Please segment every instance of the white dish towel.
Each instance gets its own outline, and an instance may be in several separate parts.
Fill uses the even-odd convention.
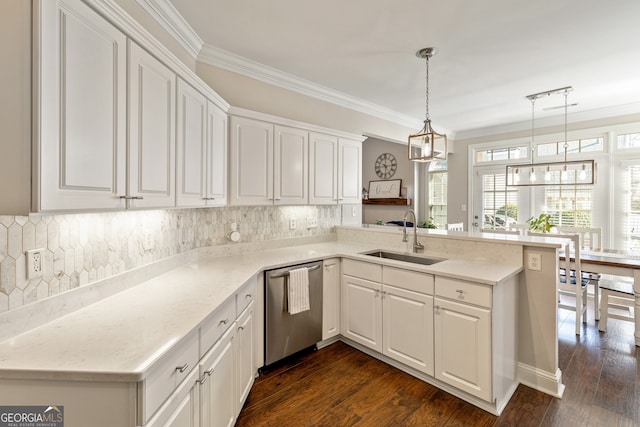
[[[288,312],[293,315],[310,309],[309,294],[309,279],[308,268],[297,268],[289,271],[288,290]]]

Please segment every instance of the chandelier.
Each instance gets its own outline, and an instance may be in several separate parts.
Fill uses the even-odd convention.
[[[567,135],[567,124],[568,94],[574,89],[570,86],[529,95],[525,98],[530,100],[532,105],[531,162],[527,164],[507,165],[506,170],[507,186],[582,185],[595,184],[596,176],[596,165],[594,160],[587,160],[567,161],[568,142]],[[534,129],[535,101],[539,98],[554,94],[564,94],[564,162],[543,162],[533,163],[534,137]]]
[[[425,60],[426,64],[426,114],[423,127],[419,132],[408,137],[408,154],[409,160],[419,162],[425,162],[437,160],[445,160],[447,155],[447,139],[446,135],[435,132],[432,128],[429,113],[429,58],[437,53],[439,49],[432,47],[420,49],[416,54],[416,56]]]

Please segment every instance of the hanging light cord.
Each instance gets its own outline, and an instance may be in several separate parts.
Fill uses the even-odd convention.
[[[531,164],[533,164],[534,158],[533,160],[535,147],[534,141],[534,137],[535,129],[534,125],[535,107],[535,98],[531,98],[532,109],[531,120],[532,123],[531,128]]]
[[[568,108],[567,100],[568,96],[568,90],[565,90],[564,95],[565,99],[564,106],[564,119],[565,123],[564,130],[565,137],[564,150],[564,161],[566,165],[567,159],[568,140],[567,131],[567,118],[568,112],[567,114]]]
[[[425,56],[426,68],[426,73],[425,71],[426,79],[425,77],[426,85],[426,97],[425,95],[426,102],[426,106],[425,110],[426,112],[425,119],[425,123],[430,120],[429,109],[429,57],[432,56],[428,54]]]

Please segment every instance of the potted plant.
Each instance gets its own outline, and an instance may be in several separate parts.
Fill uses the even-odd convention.
[[[554,225],[550,223],[550,218],[551,218],[550,214],[542,213],[537,217],[532,217],[527,220],[527,222],[529,225],[529,230],[534,232],[543,233],[549,233]]]
[[[437,227],[435,223],[433,222],[433,218],[430,218],[417,224],[417,228],[437,229]]]

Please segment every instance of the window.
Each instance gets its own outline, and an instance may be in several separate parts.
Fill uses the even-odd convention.
[[[489,173],[482,175],[482,197],[483,229],[508,229],[517,223],[518,215],[518,191],[517,187],[506,187],[506,177],[504,173]]]
[[[617,148],[619,149],[640,148],[640,133],[631,133],[633,134],[618,135],[617,142]]]
[[[561,226],[584,227],[591,227],[592,221],[592,188],[585,186],[549,186],[545,188],[545,205],[543,210],[551,216],[550,222],[555,225]]]
[[[475,159],[476,163],[490,162],[500,160],[509,160],[526,159],[528,156],[529,147],[525,145],[520,146],[516,146],[503,148],[499,148],[480,150],[475,151]]]
[[[624,233],[625,239],[624,246],[625,250],[640,251],[640,165],[627,166],[625,173],[625,208]]]
[[[429,190],[428,201],[428,217],[431,218],[438,228],[442,230],[447,222],[447,183],[448,177],[446,161],[436,161],[429,164],[428,177],[428,186]]]
[[[601,152],[604,152],[604,137],[597,137],[595,138],[589,138],[567,141],[567,153]],[[537,145],[537,156],[540,157],[562,155],[564,155],[564,149],[565,141],[560,142],[542,143]]]

